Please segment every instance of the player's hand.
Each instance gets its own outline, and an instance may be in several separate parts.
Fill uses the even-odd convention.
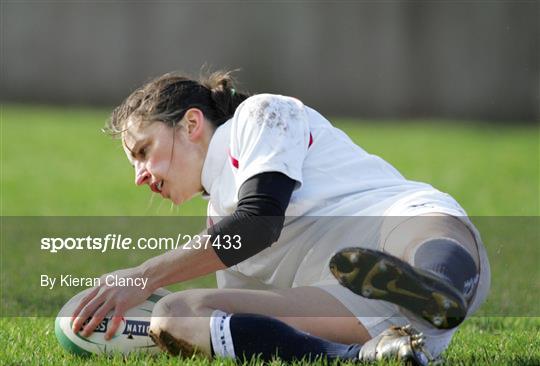
[[[72,314],[73,324],[73,331],[76,333],[80,331],[82,336],[88,337],[112,309],[113,316],[107,328],[104,338],[108,340],[112,338],[121,322],[123,316],[127,310],[141,303],[151,295],[152,289],[148,288],[121,286],[110,286],[106,284],[106,277],[111,275],[126,279],[129,278],[142,278],[143,275],[137,267],[121,270],[104,275],[100,279],[100,285],[95,287],[84,296]],[[81,329],[83,325],[90,318],[89,322]]]

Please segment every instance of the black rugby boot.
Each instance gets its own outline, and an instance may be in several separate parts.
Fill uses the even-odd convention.
[[[437,276],[430,272],[414,267],[395,257],[384,252],[361,248],[345,248],[336,253],[330,261],[330,270],[341,285],[349,289],[356,294],[371,299],[384,300],[405,308],[440,329],[448,329],[453,328],[460,324],[465,318],[467,310],[467,304],[462,294],[446,280]]]

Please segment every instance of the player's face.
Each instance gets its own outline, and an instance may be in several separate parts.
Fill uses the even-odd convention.
[[[199,141],[195,141],[190,137],[186,126],[170,127],[161,122],[143,123],[134,122],[130,120],[123,135],[123,148],[135,170],[135,185],[148,185],[152,191],[171,201],[175,204],[180,204],[202,191],[201,174],[207,147]]]

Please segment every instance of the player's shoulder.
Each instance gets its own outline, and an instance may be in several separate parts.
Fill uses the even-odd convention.
[[[301,110],[305,106],[302,102],[296,98],[293,97],[275,94],[263,93],[265,94],[257,94],[249,97],[243,102],[239,106],[237,110],[237,114],[251,118],[257,116],[261,117],[261,118],[270,116],[279,115],[289,112],[289,113]]]
[[[237,109],[231,123],[231,136],[239,141],[247,140],[258,141],[263,135],[269,141],[274,138],[278,139],[287,138],[301,138],[308,127],[308,121],[306,112],[303,104],[298,99],[281,95],[271,94],[257,94],[246,99]]]

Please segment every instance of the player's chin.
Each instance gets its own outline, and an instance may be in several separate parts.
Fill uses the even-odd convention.
[[[183,192],[171,192],[167,195],[166,199],[170,200],[174,205],[180,205],[194,198],[200,194],[202,192],[198,191],[185,191]]]
[[[179,194],[175,194],[171,193],[167,199],[171,201],[174,205],[180,205],[186,201],[185,197]]]

